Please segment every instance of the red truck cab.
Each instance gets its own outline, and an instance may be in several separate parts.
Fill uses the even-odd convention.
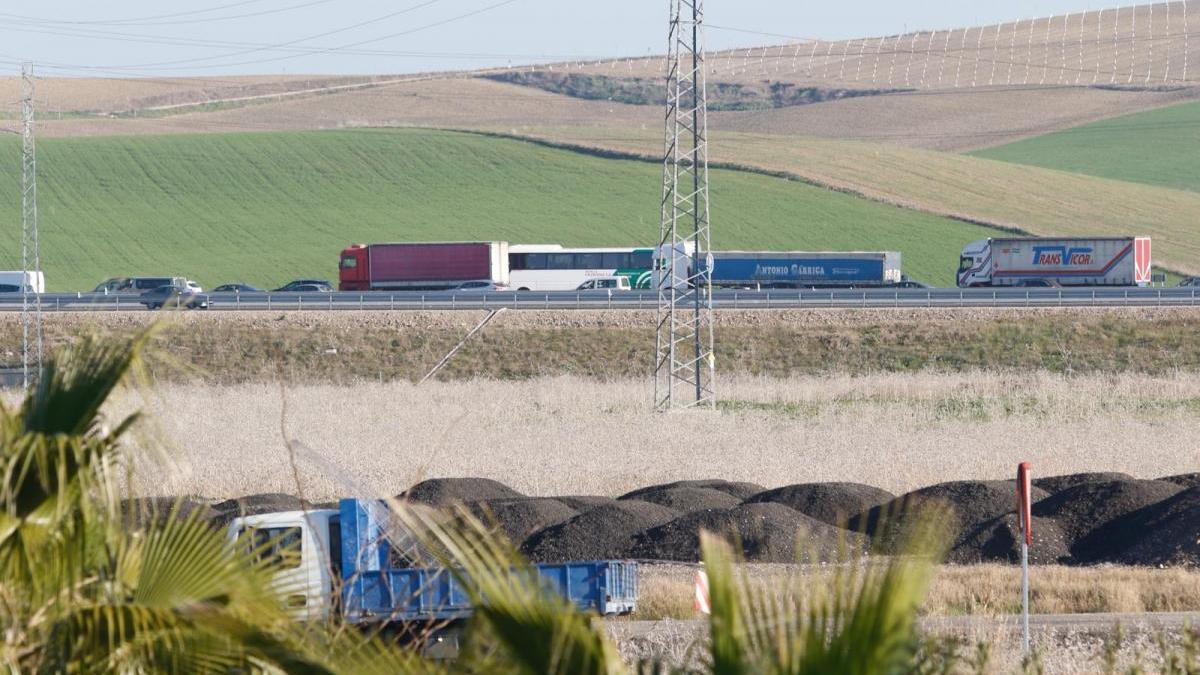
[[[339,265],[339,291],[365,291],[370,290],[370,275],[368,251],[368,245],[356,244],[345,249],[341,254]]]

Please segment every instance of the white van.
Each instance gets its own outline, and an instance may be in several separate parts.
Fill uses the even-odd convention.
[[[631,285],[629,277],[625,276],[606,276],[591,279],[578,286],[576,290],[597,290],[626,291],[631,290]]]
[[[39,294],[45,293],[44,272],[0,271],[0,293],[22,293],[26,291]]]

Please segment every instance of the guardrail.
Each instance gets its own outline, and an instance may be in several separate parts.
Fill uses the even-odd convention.
[[[823,289],[755,291],[716,291],[712,297],[715,309],[897,308],[1145,307],[1200,306],[1200,289],[1192,288],[1093,288],[1035,289]],[[402,310],[559,309],[655,309],[659,298],[654,291],[604,292],[570,292],[436,293],[413,293],[409,292],[204,294],[212,311],[367,311]],[[147,311],[136,295],[70,294],[42,294],[41,307],[43,312],[116,311]],[[0,311],[21,311],[21,295],[0,296]]]

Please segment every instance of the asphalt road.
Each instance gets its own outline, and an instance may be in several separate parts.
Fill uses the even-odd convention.
[[[718,291],[713,294],[714,307],[720,309],[876,308],[1153,307],[1200,306],[1199,288],[1097,288],[1031,289],[891,289]],[[304,310],[309,311],[368,310],[473,310],[505,307],[513,310],[530,309],[652,309],[658,306],[657,293],[648,290],[619,292],[596,291],[584,292],[423,293],[415,292],[206,294],[212,311]],[[42,311],[146,311],[136,295],[110,295],[83,293],[58,293],[41,295]],[[0,311],[21,311],[21,294],[0,295]]]

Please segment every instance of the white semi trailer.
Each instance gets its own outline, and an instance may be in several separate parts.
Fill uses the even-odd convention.
[[[972,242],[963,249],[957,274],[957,285],[961,288],[995,286],[1142,286],[1151,283],[1151,239],[1137,237],[1095,237],[1091,238],[996,238]]]

